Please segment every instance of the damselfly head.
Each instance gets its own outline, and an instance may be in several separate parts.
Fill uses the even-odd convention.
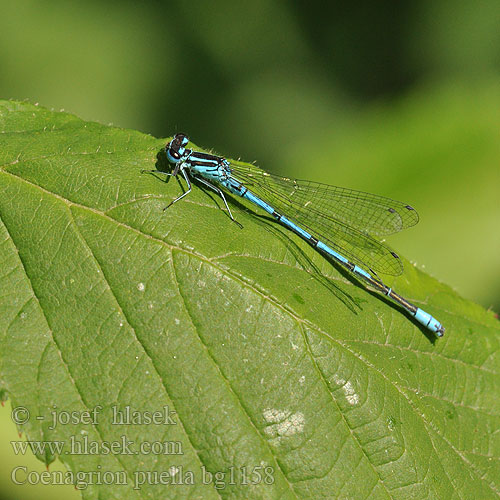
[[[185,147],[188,143],[189,139],[186,134],[181,133],[177,133],[173,138],[166,146],[167,155],[169,162],[174,164],[178,163],[185,151]]]

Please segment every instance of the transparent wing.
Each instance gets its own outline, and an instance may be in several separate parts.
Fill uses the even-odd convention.
[[[385,245],[373,237],[391,234],[418,223],[418,214],[411,206],[384,197],[358,191],[314,182],[291,179],[270,174],[252,166],[232,164],[231,168],[233,176],[280,212],[356,264],[374,271],[397,276],[402,272],[402,264],[398,256]]]

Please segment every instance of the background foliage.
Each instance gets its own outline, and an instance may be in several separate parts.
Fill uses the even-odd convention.
[[[422,2],[357,2],[355,6],[332,2],[277,2],[263,0],[241,3],[219,0],[211,2],[75,2],[24,0],[0,2],[0,97],[28,100],[74,112],[83,117],[141,130],[162,137],[180,130],[188,132],[196,142],[228,156],[254,160],[269,170],[374,192],[407,201],[418,208],[422,220],[418,227],[390,239],[394,247],[466,297],[500,310],[499,209],[500,161],[500,4],[495,0]]]

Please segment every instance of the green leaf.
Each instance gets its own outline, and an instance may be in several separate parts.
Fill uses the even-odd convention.
[[[1,101],[0,112],[0,389],[11,398],[13,407],[27,407],[32,418],[20,427],[30,441],[63,441],[67,447],[59,458],[72,471],[111,471],[124,485],[89,484],[82,492],[84,498],[281,498],[498,498],[500,491],[499,325],[493,314],[457,296],[452,290],[407,263],[405,273],[392,283],[395,289],[436,316],[447,328],[445,338],[435,341],[395,306],[357,284],[296,236],[238,200],[231,200],[243,230],[232,224],[217,197],[199,188],[166,212],[161,209],[182,190],[176,179],[167,183],[140,171],[162,165],[162,140],[133,131],[83,121],[74,116],[22,103]],[[72,453],[71,441],[97,446],[129,439],[133,452],[143,443],[164,442],[166,454]],[[143,414],[169,408],[165,424],[113,425],[113,409],[128,407]],[[93,426],[81,420],[85,412],[97,408]],[[57,453],[37,451],[38,457],[49,465]],[[52,413],[74,418],[52,427]],[[194,484],[187,484],[192,471]]]

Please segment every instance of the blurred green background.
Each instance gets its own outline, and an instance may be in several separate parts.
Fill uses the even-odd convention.
[[[76,113],[83,118],[138,129],[162,138],[184,130],[197,144],[231,157],[241,157],[271,171],[372,192],[407,201],[418,209],[422,220],[417,227],[389,239],[392,246],[431,274],[456,288],[463,296],[499,311],[500,299],[500,1],[447,0],[335,2],[284,2],[275,0],[190,2],[70,1],[0,0],[0,97],[25,100]],[[30,498],[30,490],[16,488],[7,498]],[[68,498],[66,489],[56,488],[46,495]],[[38,489],[33,497],[42,498]]]

